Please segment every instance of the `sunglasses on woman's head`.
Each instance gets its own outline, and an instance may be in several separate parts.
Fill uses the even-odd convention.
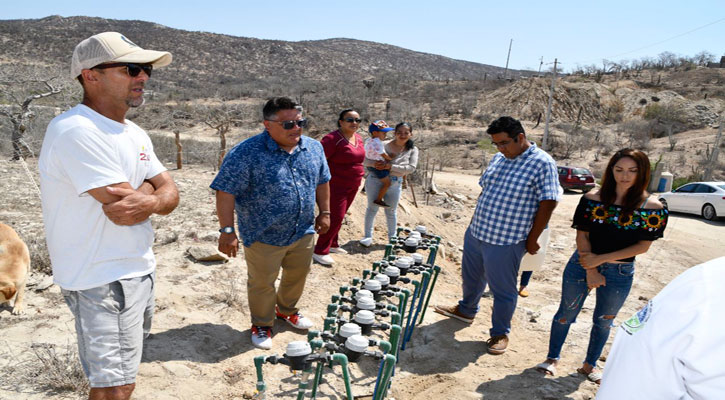
[[[110,63],[108,64],[101,64],[94,67],[91,69],[104,69],[118,67],[126,67],[127,72],[130,77],[137,77],[140,73],[143,70],[149,78],[151,76],[153,68],[153,64],[145,64],[123,63]]]
[[[344,121],[348,123],[360,123],[362,120],[360,118],[355,118],[349,117],[344,119]]]

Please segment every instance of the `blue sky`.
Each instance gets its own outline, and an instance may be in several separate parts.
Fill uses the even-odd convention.
[[[515,0],[491,2],[487,1],[439,1],[377,0],[353,2],[325,1],[291,2],[207,1],[118,1],[0,0],[0,19],[40,18],[50,15],[72,16],[81,15],[118,19],[132,19],[150,21],[174,28],[259,38],[297,41],[342,37],[386,43],[414,50],[498,66],[505,66],[509,40],[514,39],[509,67],[538,69],[541,56],[546,65],[558,58],[564,69],[569,70],[579,65],[600,64],[602,59],[617,61],[656,55],[664,51],[690,56],[704,50],[719,56],[725,55],[725,4],[722,0],[684,1],[616,0],[605,2],[572,1],[532,2]]]

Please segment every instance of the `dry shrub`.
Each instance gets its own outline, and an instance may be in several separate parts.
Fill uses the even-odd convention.
[[[8,387],[30,385],[37,389],[54,393],[71,392],[75,393],[80,397],[85,397],[89,390],[88,381],[82,369],[75,344],[68,344],[62,347],[46,343],[35,343],[31,345],[32,356],[22,362],[13,357],[0,371],[0,381],[4,387]]]
[[[52,275],[52,266],[44,235],[41,231],[40,233],[28,234],[25,235],[21,234],[21,237],[26,244],[28,248],[31,260],[31,268],[34,270],[47,275]]]
[[[215,275],[213,279],[215,287],[222,288],[212,295],[212,300],[216,302],[225,304],[229,307],[240,308],[244,303],[246,289],[240,273],[235,270],[233,270],[227,273],[220,273]]]
[[[56,349],[56,345],[50,344],[33,344],[31,347],[36,358],[32,364],[34,370],[30,374],[38,385],[57,391],[87,392],[89,389],[89,385],[81,366],[78,354],[75,345],[68,344],[62,349]]]

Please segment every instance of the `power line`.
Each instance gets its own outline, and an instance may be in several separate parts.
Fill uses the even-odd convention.
[[[633,50],[628,51],[614,55],[597,59],[592,59],[587,61],[575,62],[569,64],[585,64],[593,62],[598,62],[605,59],[612,60],[618,57],[636,52],[645,49],[656,46],[669,41],[689,34],[702,29],[721,22],[725,21],[725,17],[719,19],[709,23],[700,26],[687,31],[657,42],[643,46]]]
[[[686,35],[704,28],[718,23],[724,21],[725,21],[725,17],[709,23],[690,30],[655,43],[648,45],[626,52],[611,56],[612,57],[606,57],[607,59],[619,57],[623,55],[629,54],[635,52],[651,47],[664,43],[669,41]]]

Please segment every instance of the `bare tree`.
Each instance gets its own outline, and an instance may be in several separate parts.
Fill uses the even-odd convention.
[[[61,93],[62,89],[57,84],[50,83],[58,77],[53,77],[48,79],[28,80],[21,81],[19,79],[14,82],[2,82],[5,84],[17,83],[28,84],[26,83],[42,84],[44,87],[43,91],[25,96],[21,102],[16,94],[9,90],[4,92],[6,96],[12,99],[15,104],[9,111],[5,109],[0,109],[0,113],[6,116],[12,124],[12,131],[11,138],[13,150],[12,160],[34,156],[33,152],[29,145],[24,140],[25,133],[29,130],[30,124],[36,115],[30,107],[32,102],[39,99]]]
[[[673,104],[650,104],[645,108],[644,119],[653,120],[663,127],[668,137],[670,146],[670,151],[673,151],[677,141],[674,135],[674,129],[676,125],[684,123],[685,117],[681,107]]]
[[[222,107],[220,108],[212,109],[204,121],[206,125],[215,130],[220,138],[220,146],[217,166],[219,169],[226,154],[226,134],[230,131],[231,127],[242,122],[239,114],[239,110]]]

